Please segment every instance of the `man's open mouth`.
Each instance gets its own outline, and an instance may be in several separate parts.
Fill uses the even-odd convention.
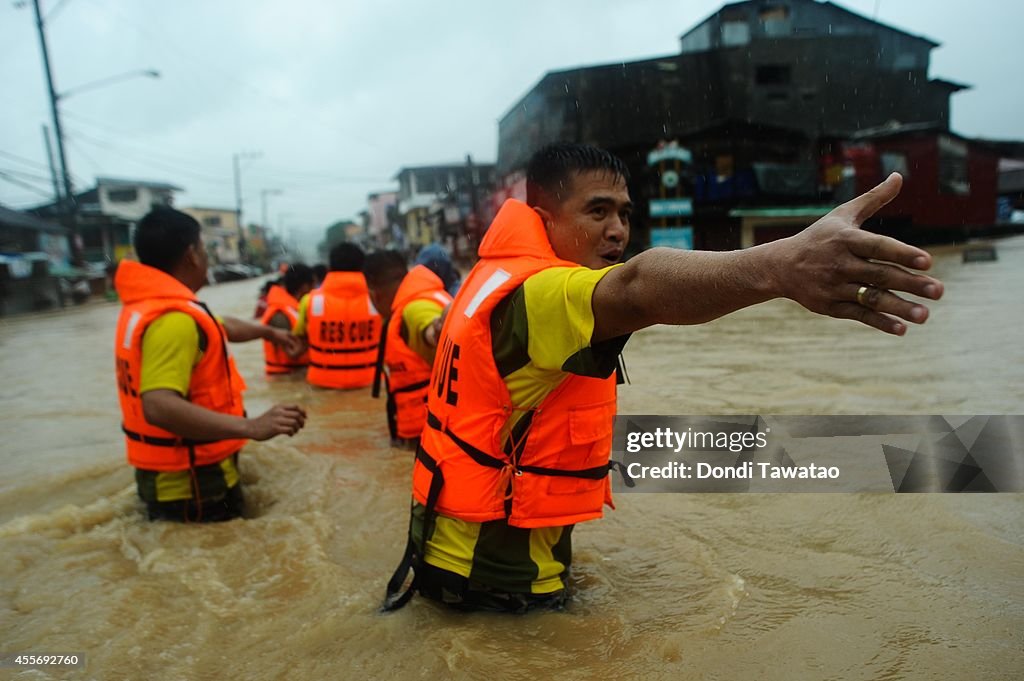
[[[600,258],[607,262],[609,264],[614,264],[618,263],[622,255],[622,251],[618,249],[609,251],[605,251],[598,254]]]

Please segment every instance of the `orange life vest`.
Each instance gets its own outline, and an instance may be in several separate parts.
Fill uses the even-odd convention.
[[[269,291],[267,297],[267,307],[260,320],[261,324],[268,325],[271,319],[278,313],[284,314],[289,322],[290,328],[294,328],[298,315],[299,302],[282,286],[274,285]],[[265,370],[267,374],[283,374],[305,367],[309,361],[308,352],[296,357],[291,357],[281,348],[264,339],[263,343],[265,362]]]
[[[392,437],[410,439],[419,437],[426,421],[426,397],[432,367],[403,340],[400,332],[403,312],[408,304],[417,300],[429,300],[446,307],[453,300],[445,290],[443,281],[432,271],[423,265],[416,265],[403,279],[395,295],[391,310],[391,317],[387,329],[384,360],[387,369],[389,402],[389,424],[392,430]]]
[[[307,310],[307,336],[309,347],[309,367],[306,380],[313,385],[330,388],[358,388],[370,385],[373,380],[376,357],[383,321],[372,304],[363,274],[359,272],[329,272],[320,288],[310,294]]]
[[[526,528],[562,526],[601,517],[603,503],[612,504],[608,474],[616,401],[615,377],[600,379],[569,375],[536,407],[523,413],[510,437],[507,431],[517,410],[492,355],[490,317],[495,306],[533,274],[554,266],[580,267],[575,263],[559,260],[549,244],[542,221],[535,211],[519,201],[507,200],[496,217],[479,248],[480,260],[470,273],[451,306],[440,339],[428,393],[428,414],[414,471],[413,492],[416,499],[441,514],[471,522],[482,522],[504,518],[513,526]]]
[[[119,398],[125,435],[128,462],[136,468],[160,471],[182,471],[191,467],[216,463],[238,451],[246,441],[242,439],[197,442],[189,440],[150,424],[145,419],[140,390],[143,335],[150,324],[164,314],[173,311],[184,312],[193,318],[206,341],[205,351],[192,371],[187,399],[194,404],[216,412],[244,416],[242,396],[245,384],[229,352],[223,328],[206,307],[200,303],[193,292],[172,276],[154,268],[132,261],[122,261],[115,276],[115,287],[124,305],[119,318],[115,340],[115,357]]]

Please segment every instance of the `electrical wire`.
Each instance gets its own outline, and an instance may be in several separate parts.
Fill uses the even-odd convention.
[[[3,171],[0,171],[0,178],[12,184],[16,185],[52,200],[52,191],[44,191],[33,185],[27,183],[14,177]]]

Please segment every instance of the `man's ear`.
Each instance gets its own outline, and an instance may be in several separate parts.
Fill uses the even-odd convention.
[[[186,256],[189,260],[190,265],[200,266],[202,256],[201,249],[201,245],[196,243],[191,244],[186,252]]]
[[[533,210],[538,213],[544,225],[546,231],[550,232],[554,221],[552,213],[548,210],[539,206],[532,206]]]

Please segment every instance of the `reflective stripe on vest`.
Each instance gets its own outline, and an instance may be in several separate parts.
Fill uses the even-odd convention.
[[[307,336],[309,344],[309,368],[306,381],[314,385],[331,388],[357,388],[372,384],[377,347],[380,341],[381,319],[369,298],[369,293],[362,274],[357,272],[330,272],[319,290],[311,294],[307,310]]]

